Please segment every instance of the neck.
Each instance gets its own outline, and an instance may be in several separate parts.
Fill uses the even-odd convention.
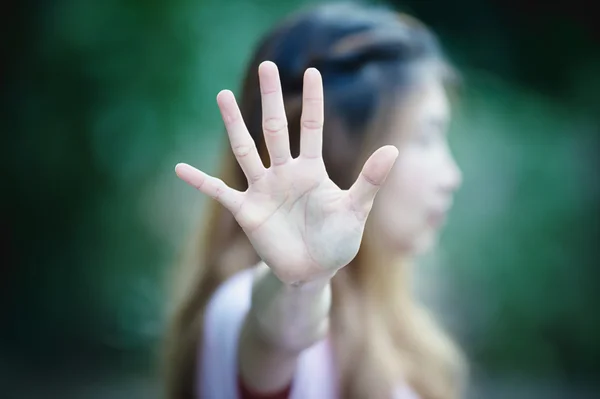
[[[392,298],[396,298],[403,302],[409,301],[412,294],[412,271],[413,255],[409,250],[403,251],[395,249],[386,242],[380,239],[381,235],[370,233],[366,231],[359,255],[361,268],[358,277],[363,283],[364,293],[374,300],[379,301],[388,301]]]

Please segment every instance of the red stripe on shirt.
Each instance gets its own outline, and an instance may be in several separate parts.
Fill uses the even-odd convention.
[[[240,399],[287,399],[290,397],[291,389],[291,384],[290,384],[282,390],[278,392],[270,393],[259,393],[251,391],[246,385],[241,377],[242,376],[238,376],[238,388]]]

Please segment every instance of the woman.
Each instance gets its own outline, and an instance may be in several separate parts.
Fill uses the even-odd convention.
[[[260,45],[249,68],[238,109],[233,93],[224,90],[216,97],[232,144],[219,180],[183,163],[176,166],[177,176],[215,200],[201,242],[195,242],[182,280],[186,283],[170,334],[169,381],[170,397],[219,399],[255,397],[330,398],[398,398],[451,399],[461,397],[465,365],[459,351],[415,300],[409,284],[414,257],[432,246],[462,178],[448,147],[446,133],[450,115],[445,87],[453,75],[432,34],[417,20],[388,11],[353,5],[326,5],[290,17],[269,34]]]

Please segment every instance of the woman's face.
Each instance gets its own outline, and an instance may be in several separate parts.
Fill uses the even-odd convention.
[[[384,185],[377,196],[370,218],[383,244],[394,250],[411,253],[420,253],[431,247],[436,241],[439,229],[443,226],[446,216],[452,205],[454,193],[461,184],[461,173],[451,153],[447,139],[447,131],[450,118],[450,106],[443,84],[439,78],[433,74],[422,78],[409,97],[398,106],[393,118],[392,128],[387,137],[389,142],[398,148],[399,156]]]

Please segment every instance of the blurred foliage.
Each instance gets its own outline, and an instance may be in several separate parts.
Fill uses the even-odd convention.
[[[508,371],[530,372],[558,377],[591,376],[599,371],[600,339],[600,314],[594,310],[600,300],[595,284],[600,278],[596,255],[598,208],[598,184],[594,177],[595,147],[598,132],[592,115],[587,115],[577,108],[547,100],[525,89],[515,90],[498,80],[479,76],[477,81],[482,89],[472,88],[465,94],[453,133],[456,151],[465,175],[465,185],[457,197],[452,223],[445,233],[445,244],[460,300],[459,308],[463,311],[466,344],[486,367]]]
[[[10,188],[2,203],[6,219],[0,313],[5,327],[0,332],[0,353],[20,359],[55,362],[72,356],[152,353],[164,330],[165,284],[178,250],[199,219],[204,199],[175,179],[172,168],[177,161],[186,161],[213,172],[224,144],[214,96],[221,88],[238,88],[247,61],[259,36],[280,18],[308,2],[264,0],[246,1],[89,1],[63,0],[49,3],[23,2],[15,6],[14,20],[3,16],[14,41],[7,48],[3,125],[3,175]],[[402,1],[402,8],[422,18],[438,32],[465,78],[451,140],[466,178],[442,244],[449,265],[459,337],[477,365],[490,372],[515,372],[526,375],[568,379],[589,378],[600,373],[600,314],[595,307],[600,301],[595,285],[600,280],[597,245],[599,189],[597,153],[599,125],[600,56],[594,30],[575,0],[561,15],[549,6],[530,9],[515,2],[463,0],[459,2]]]

